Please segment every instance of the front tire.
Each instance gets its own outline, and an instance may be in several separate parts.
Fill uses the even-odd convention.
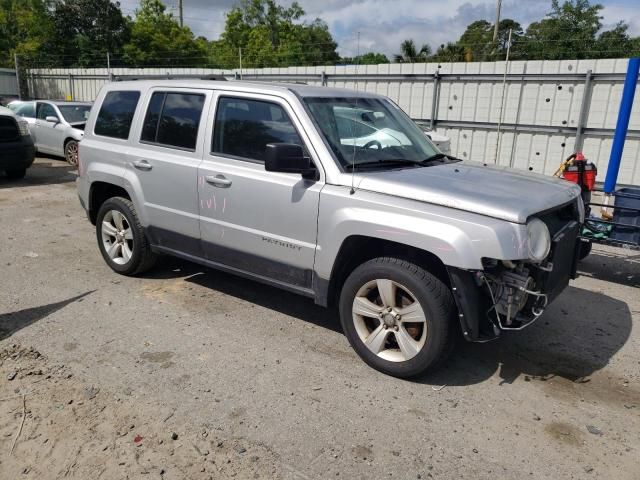
[[[117,273],[130,276],[145,272],[154,266],[156,258],[150,247],[131,201],[122,197],[112,197],[104,202],[98,211],[96,223],[96,231],[99,248],[106,263]]]
[[[69,140],[65,145],[64,154],[65,152],[65,158],[68,163],[73,166],[78,166],[78,142],[74,140]]]
[[[7,178],[13,180],[18,180],[24,178],[26,174],[26,169],[18,169],[16,170],[7,170],[6,173]]]
[[[443,282],[419,266],[397,258],[383,257],[368,261],[356,268],[345,281],[340,296],[340,316],[343,329],[350,343],[356,352],[368,365],[388,375],[403,378],[419,376],[435,369],[445,360],[453,344],[453,320],[455,316],[455,308],[451,292]]]

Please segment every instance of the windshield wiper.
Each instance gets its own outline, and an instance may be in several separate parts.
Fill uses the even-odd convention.
[[[386,167],[405,166],[412,166],[416,167],[421,166],[421,162],[403,159],[385,159],[381,160],[362,162],[352,164],[348,164],[346,167],[348,169],[356,169],[361,167],[370,168]]]
[[[462,160],[452,156],[441,153],[437,153],[421,161],[420,164],[424,165],[427,164],[431,163],[435,161],[439,161],[443,163],[445,159],[449,160],[453,162],[457,162],[462,161]]]

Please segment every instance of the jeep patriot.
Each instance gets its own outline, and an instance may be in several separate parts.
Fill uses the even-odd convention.
[[[468,341],[484,342],[496,338],[505,330],[519,330],[535,321],[575,276],[578,235],[585,215],[579,186],[556,178],[461,160],[438,151],[426,135],[396,104],[385,97],[369,93],[306,85],[196,80],[145,80],[109,83],[101,90],[91,111],[79,149],[79,175],[77,185],[80,201],[96,230],[98,247],[110,268],[123,275],[138,275],[151,268],[158,254],[168,254],[311,297],[320,305],[337,307],[343,330],[356,353],[369,365],[391,376],[412,377],[436,368],[446,356],[458,331]]]

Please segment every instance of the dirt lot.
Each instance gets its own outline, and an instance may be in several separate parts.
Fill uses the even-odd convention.
[[[640,478],[640,332],[632,326],[640,320],[640,255],[599,248],[580,266],[583,276],[573,283],[535,326],[488,344],[461,344],[444,370],[414,383],[386,377],[365,366],[351,350],[332,313],[315,306],[312,301],[168,257],[153,272],[137,279],[112,274],[99,255],[94,231],[77,202],[73,172],[62,161],[41,158],[22,182],[0,182],[0,479],[37,478],[117,479],[122,478],[207,479],[234,478],[321,479],[407,479]]]

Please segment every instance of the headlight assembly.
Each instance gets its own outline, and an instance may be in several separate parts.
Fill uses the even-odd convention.
[[[537,218],[532,218],[527,224],[528,254],[531,261],[540,262],[548,256],[551,246],[551,240],[549,230],[543,221]]]
[[[21,137],[22,136],[27,136],[31,133],[29,131],[27,122],[23,120],[17,120],[17,122]]]

